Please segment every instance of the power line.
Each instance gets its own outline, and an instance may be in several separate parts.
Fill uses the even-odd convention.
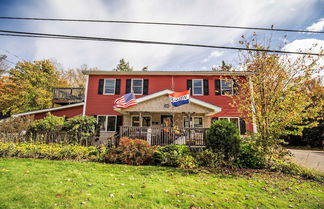
[[[287,32],[316,33],[324,33],[324,31],[318,31],[306,30],[294,29],[274,28],[273,25],[269,28],[263,27],[254,27],[238,26],[222,25],[202,24],[184,23],[162,22],[139,21],[132,21],[114,20],[110,20],[88,19],[75,19],[53,18],[46,18],[24,17],[0,17],[0,19],[19,20],[43,21],[51,21],[72,22],[81,22],[102,23],[109,23],[128,24],[132,24],[153,25],[162,25],[175,26],[194,27],[198,27],[219,28],[240,29],[254,30],[273,31]]]
[[[109,38],[101,37],[79,36],[60,34],[37,33],[32,32],[12,31],[4,30],[0,30],[0,35],[3,36],[29,37],[38,38],[64,39],[80,40],[97,41],[119,42],[128,43],[149,44],[162,45],[185,46],[194,47],[211,48],[226,49],[235,50],[254,51],[267,52],[276,53],[291,54],[310,55],[319,56],[323,56],[324,54],[314,53],[301,52],[295,51],[284,51],[280,50],[262,49],[249,48],[237,47],[222,46],[210,45],[197,44],[183,43],[169,42],[151,41],[143,40],[125,39]]]

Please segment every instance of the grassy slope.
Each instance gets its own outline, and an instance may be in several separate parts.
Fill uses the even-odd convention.
[[[284,208],[292,207],[297,208],[319,208],[324,207],[324,185],[314,182],[291,178],[287,176],[272,175],[272,177],[265,174],[254,174],[250,176],[236,176],[208,174],[193,174],[177,169],[163,167],[114,165],[94,163],[24,159],[0,159],[0,208],[163,208],[172,208],[176,207],[187,208],[194,206],[206,208],[220,207],[225,208],[273,208],[277,207]]]

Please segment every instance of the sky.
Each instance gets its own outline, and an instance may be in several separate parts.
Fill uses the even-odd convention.
[[[324,31],[324,0],[221,0],[105,0],[0,0],[0,16],[25,17],[57,18],[144,21],[188,23],[258,27],[269,27],[295,29],[302,29]],[[15,63],[21,60],[31,60],[52,59],[61,64],[63,69],[78,68],[84,64],[91,68],[96,67],[100,70],[112,70],[122,58],[126,59],[135,70],[141,70],[145,65],[150,70],[208,70],[221,64],[222,60],[235,66],[240,63],[239,52],[234,50],[228,50],[175,46],[145,45],[129,43],[121,43],[67,40],[58,40],[29,38],[7,37],[1,36],[0,41],[0,54],[7,54],[9,62]],[[136,39],[169,42],[177,42],[238,47],[242,35],[248,37],[255,31],[247,30],[166,26],[117,24],[101,23],[80,23],[10,20],[0,20],[0,29],[5,30],[12,30],[34,32],[129,39]],[[319,52],[320,47],[324,47],[324,34],[276,32],[263,32],[257,31],[258,38],[265,41],[271,38],[273,48],[276,49],[284,44],[284,50],[308,50],[315,42],[317,45],[312,52]],[[321,62],[324,66],[324,57]]]

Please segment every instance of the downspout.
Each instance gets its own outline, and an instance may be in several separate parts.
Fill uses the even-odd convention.
[[[85,94],[84,103],[83,107],[83,111],[82,115],[85,116],[86,112],[86,108],[87,100],[88,89],[89,75],[86,75],[86,79]]]
[[[255,134],[257,133],[257,129],[255,115],[255,108],[254,93],[253,84],[251,78],[251,74],[249,77],[248,75],[248,80],[251,93],[251,103],[252,115],[252,119],[253,133]]]

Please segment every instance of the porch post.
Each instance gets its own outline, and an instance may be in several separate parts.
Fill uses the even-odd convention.
[[[139,112],[139,117],[140,123],[140,127],[142,127],[142,114],[143,113]]]

